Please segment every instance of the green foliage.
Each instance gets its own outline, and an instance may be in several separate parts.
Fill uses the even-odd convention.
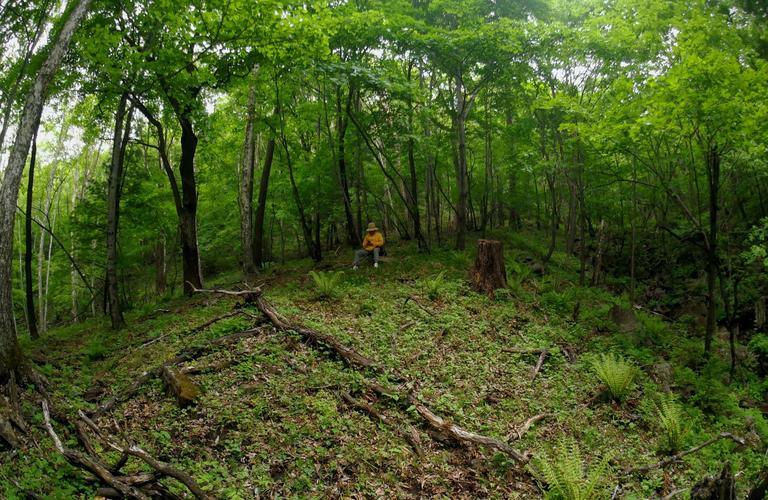
[[[687,431],[687,429],[684,424],[684,416],[682,406],[670,395],[663,395],[656,403],[656,415],[658,428],[660,432],[659,439],[659,443],[660,451],[670,454],[674,454],[682,448]]]
[[[592,362],[592,370],[606,387],[611,397],[615,400],[621,402],[629,395],[634,386],[634,380],[637,372],[634,365],[626,361],[620,356],[611,353],[609,354],[601,354],[597,359]]]
[[[309,274],[312,278],[319,298],[324,299],[329,299],[338,295],[341,280],[344,274],[341,270],[336,272],[330,271],[325,272],[321,271],[310,271]]]
[[[505,264],[508,272],[508,286],[511,292],[515,296],[520,297],[524,291],[522,285],[527,281],[531,274],[531,269],[528,265],[520,263],[513,259],[509,259]]]
[[[534,476],[546,486],[546,498],[552,500],[589,500],[602,497],[607,491],[609,468],[608,463],[609,457],[603,457],[598,463],[591,466],[587,472],[585,462],[578,444],[573,438],[567,437],[560,440],[554,452],[534,459],[529,467]]]
[[[111,351],[110,341],[104,335],[96,335],[89,339],[84,349],[84,353],[88,359],[92,361],[104,359]]]
[[[422,280],[427,295],[431,300],[435,300],[439,298],[442,291],[445,285],[445,271],[441,271],[441,272],[434,276],[430,278],[426,278]]]

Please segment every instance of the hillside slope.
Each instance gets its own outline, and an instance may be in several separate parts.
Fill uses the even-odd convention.
[[[492,448],[447,441],[430,430],[412,406],[377,395],[366,382],[375,376],[347,366],[329,350],[306,343],[299,334],[279,331],[265,321],[256,307],[237,298],[206,294],[170,300],[129,313],[127,330],[111,333],[106,322],[93,320],[58,329],[26,349],[50,381],[53,398],[67,415],[88,411],[129,387],[137,378],[188,348],[260,325],[257,333],[209,350],[195,360],[179,364],[203,390],[195,405],[180,409],[158,378],[150,378],[135,394],[96,421],[113,429],[112,418],[124,434],[156,456],[189,473],[208,493],[221,498],[306,497],[459,497],[534,498],[542,495],[548,468],[585,469],[597,485],[593,498],[650,498],[688,489],[705,475],[718,473],[723,462],[730,460],[743,493],[753,484],[762,466],[768,427],[755,402],[762,398],[760,381],[750,371],[750,355],[745,349],[734,383],[727,385],[727,341],[719,338],[717,359],[705,365],[701,362],[702,342],[685,323],[670,323],[647,311],[628,312],[627,300],[601,288],[576,287],[577,262],[557,252],[544,277],[532,274],[524,260],[541,252],[529,236],[504,241],[510,285],[493,299],[470,291],[466,278],[473,252],[436,251],[419,255],[406,246],[396,248],[378,270],[367,266],[352,272],[344,259],[325,263],[325,272],[342,272],[328,297],[320,298],[307,261],[272,267],[263,277],[265,296],[285,318],[327,334],[416,383],[410,390],[441,417],[468,430],[505,441],[535,457],[528,468]],[[22,498],[31,493],[48,498],[91,497],[97,486],[89,476],[66,463],[43,430],[33,430],[35,442],[14,457],[4,451],[0,465],[0,492],[4,498]],[[611,399],[595,373],[594,364],[611,351],[633,365],[634,381],[622,402]],[[721,439],[676,463],[639,474],[622,475],[624,469],[658,463],[670,449],[686,450],[724,431],[745,438],[745,446]],[[240,289],[235,275],[213,279],[219,288]],[[77,447],[75,432],[55,422],[67,445]],[[27,415],[39,414],[39,403],[26,397],[21,408]],[[163,479],[165,486],[179,494],[186,490],[175,480]],[[617,310],[631,319],[617,325]],[[127,471],[148,470],[131,461]],[[538,352],[514,352],[545,349],[549,355],[540,358]],[[108,451],[110,464],[119,454]]]

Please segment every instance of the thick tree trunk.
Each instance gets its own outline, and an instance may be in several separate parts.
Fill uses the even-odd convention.
[[[29,168],[26,205],[25,224],[25,244],[24,265],[26,305],[28,328],[31,338],[36,339],[39,337],[37,326],[37,321],[34,303],[34,299],[32,275],[32,256],[33,246],[32,223],[32,215],[34,176],[36,164],[36,139],[33,138],[31,156]]]
[[[182,212],[179,217],[182,249],[184,288],[185,294],[189,295],[193,294],[193,288],[199,288],[203,286],[197,235],[196,213],[198,202],[194,166],[194,162],[198,140],[189,117],[181,114],[178,118],[182,129],[181,142],[180,172],[182,192]]]
[[[496,289],[507,287],[505,263],[503,253],[503,247],[501,241],[480,239],[477,243],[477,254],[474,265],[471,272],[471,279],[473,287],[476,291],[486,293],[489,297],[493,297]]]
[[[240,169],[240,180],[238,202],[240,213],[240,223],[241,257],[243,274],[247,279],[253,277],[256,273],[254,238],[253,209],[252,210],[253,196],[254,174],[257,160],[256,141],[254,130],[256,98],[256,89],[255,78],[252,77],[249,89],[247,108],[247,116],[242,163]]]
[[[130,134],[133,106],[126,112],[128,98],[125,92],[120,99],[116,113],[112,152],[108,185],[107,208],[107,218],[106,267],[108,287],[107,291],[112,330],[121,329],[125,324],[121,308],[118,287],[117,262],[117,244],[119,220],[119,210],[124,172],[124,163],[127,145]]]
[[[16,327],[13,311],[11,278],[13,254],[13,230],[20,183],[32,139],[38,126],[47,90],[60,65],[75,30],[87,12],[92,0],[81,0],[72,11],[60,30],[57,40],[53,43],[46,59],[40,68],[33,84],[28,93],[18,126],[15,141],[11,149],[0,192],[0,379],[5,378],[10,372],[15,371],[21,359],[16,337]]]
[[[253,243],[254,257],[254,262],[257,267],[261,267],[264,263],[264,221],[271,168],[273,162],[275,146],[275,138],[271,137],[267,143],[266,154],[260,180],[257,206],[255,214],[254,227],[254,239]]]

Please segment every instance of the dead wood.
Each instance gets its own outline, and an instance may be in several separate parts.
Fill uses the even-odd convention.
[[[403,304],[403,308],[410,300],[425,312],[431,316],[435,315],[436,314],[428,309],[423,305],[413,296],[408,296],[405,300]]]
[[[230,367],[236,364],[238,362],[233,359],[224,359],[207,365],[199,366],[187,366],[180,369],[181,374],[194,375],[219,371]]]
[[[350,367],[363,370],[370,370],[381,373],[385,373],[385,369],[375,361],[359,353],[355,350],[347,346],[334,337],[300,325],[291,324],[288,320],[278,313],[270,303],[260,294],[256,300],[256,305],[267,317],[277,329],[285,331],[294,331],[302,336],[307,341],[312,344],[322,346],[328,348],[340,357]]]
[[[265,327],[259,327],[223,336],[200,345],[181,350],[176,356],[162,365],[151,370],[146,371],[139,376],[129,388],[119,394],[114,396],[98,407],[94,415],[101,415],[109,411],[118,404],[128,400],[136,394],[141,388],[146,383],[150,380],[161,376],[163,367],[168,366],[173,366],[178,364],[196,359],[212,351],[216,348],[226,346],[242,339],[252,337],[263,331]]]
[[[449,421],[443,419],[434,413],[427,407],[420,402],[413,394],[410,394],[408,400],[410,403],[429,425],[435,429],[441,431],[457,441],[462,442],[469,442],[489,447],[503,452],[517,461],[521,463],[526,463],[529,459],[529,457],[517,451],[508,444],[496,439],[468,431]]]
[[[534,416],[528,419],[520,426],[513,429],[513,433],[507,436],[508,441],[513,439],[513,438],[517,440],[522,439],[523,435],[531,428],[533,424],[550,416],[550,414],[545,413]]]
[[[247,303],[254,303],[261,292],[261,288],[258,287],[241,291],[236,291],[221,289],[199,289],[187,280],[187,285],[190,286],[193,292],[201,293],[218,294],[242,298]]]
[[[179,407],[183,408],[193,404],[200,393],[199,387],[193,382],[189,376],[177,369],[167,365],[164,365],[161,370],[161,377],[166,386],[167,390],[175,396]]]
[[[395,376],[403,387],[414,387],[414,383],[403,376],[384,369],[380,364],[344,344],[334,337],[300,325],[290,323],[287,319],[278,313],[274,308],[263,296],[262,289],[258,288],[251,291],[255,296],[255,303],[258,308],[272,323],[279,330],[297,332],[312,345],[318,345],[329,349],[338,356],[349,366],[354,369],[371,371],[380,375]],[[483,445],[503,452],[519,462],[525,463],[530,459],[507,444],[495,439],[468,431],[451,422],[445,420],[433,412],[416,397],[412,391],[406,391],[396,388],[388,388],[370,380],[365,383],[370,389],[401,405],[406,404],[414,407],[418,413],[429,427],[459,442],[471,443]]]
[[[678,461],[685,456],[696,452],[722,439],[730,439],[742,446],[746,444],[744,439],[729,432],[723,432],[690,449],[680,452],[657,463],[649,465],[633,468],[627,468],[621,473],[624,475],[639,474],[644,473],[649,471],[666,467],[668,465]]]
[[[481,239],[477,241],[477,253],[473,268],[471,270],[471,280],[473,289],[479,292],[484,293],[493,298],[496,289],[506,288],[507,284],[505,264],[503,254],[503,247],[501,241]]]
[[[539,348],[503,348],[502,352],[510,353],[527,354],[538,354],[539,356],[538,360],[531,373],[530,379],[532,383],[540,371],[546,358],[549,354],[549,351],[547,349]]]
[[[131,443],[125,444],[121,444],[113,437],[105,433],[81,410],[78,413],[83,422],[90,427],[98,438],[106,445],[118,452],[138,458],[158,473],[169,477],[173,477],[186,486],[189,490],[196,498],[206,500],[213,499],[208,494],[204,492],[192,477],[188,474],[180,470],[165,462],[158,460],[137,445]]]
[[[759,474],[757,482],[748,493],[747,500],[761,500],[768,497],[768,468],[764,467],[760,474]]]
[[[345,391],[341,391],[338,396],[353,408],[361,411],[366,414],[375,422],[380,423],[392,429],[394,433],[408,442],[419,457],[423,457],[423,451],[421,445],[421,441],[417,431],[412,426],[408,426],[407,433],[401,429],[387,417],[374,408],[373,405],[355,398]]]
[[[72,465],[88,471],[105,483],[125,496],[142,500],[148,500],[149,496],[135,487],[121,481],[112,474],[103,464],[100,460],[95,460],[90,456],[76,450],[65,448],[50,422],[50,414],[47,401],[43,400],[42,404],[44,419],[44,424],[53,441],[56,448]]]
[[[542,351],[539,356],[537,363],[534,368],[533,370],[530,379],[532,383],[541,369],[543,365],[544,361],[548,354],[548,351]]]

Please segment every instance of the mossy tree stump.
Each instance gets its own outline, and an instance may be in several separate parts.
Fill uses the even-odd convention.
[[[507,284],[505,264],[503,254],[503,247],[501,241],[493,240],[480,239],[477,243],[477,253],[474,265],[471,271],[471,278],[473,289],[479,292],[485,293],[493,299],[495,290],[501,288],[506,288]]]
[[[199,387],[193,382],[189,376],[172,367],[166,366],[162,367],[161,376],[165,384],[168,391],[175,396],[178,405],[183,408],[193,404],[200,392]]]

